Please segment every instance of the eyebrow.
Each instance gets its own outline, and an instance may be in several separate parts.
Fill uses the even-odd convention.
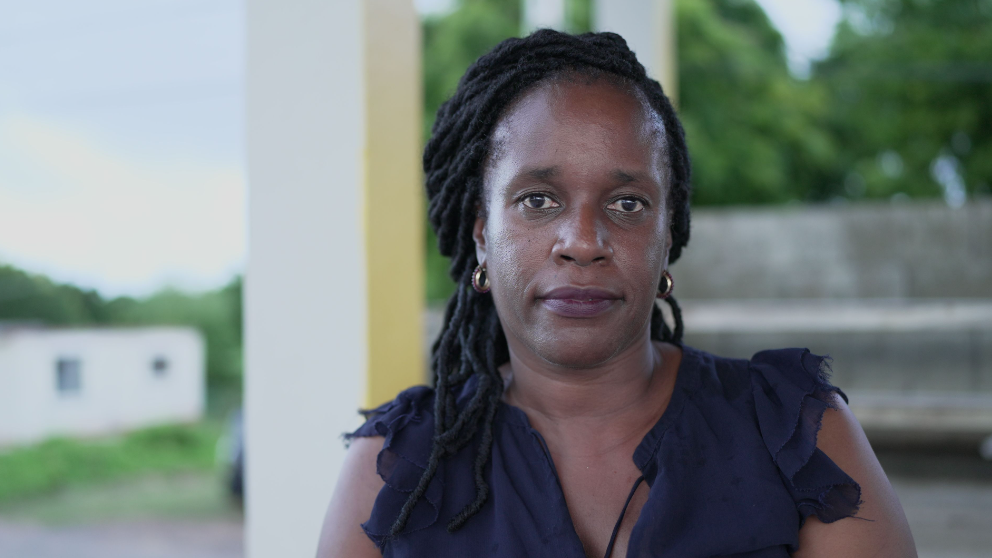
[[[619,169],[615,169],[609,173],[613,180],[622,185],[644,181],[651,181],[643,172],[627,172]],[[525,171],[523,175],[535,180],[544,181],[558,177],[561,173],[561,169],[555,165],[550,167],[543,167],[535,168]]]
[[[525,173],[528,177],[538,180],[546,180],[555,177],[560,174],[560,169],[557,167],[543,167],[529,170]]]
[[[642,173],[638,173],[632,174],[618,169],[614,170],[610,173],[613,179],[622,184],[627,184],[641,180],[643,177]]]

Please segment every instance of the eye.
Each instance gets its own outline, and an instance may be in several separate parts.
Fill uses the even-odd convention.
[[[522,203],[529,208],[541,210],[546,209],[551,209],[559,206],[558,204],[548,196],[544,194],[537,193],[527,195],[522,199]]]
[[[625,213],[633,213],[641,211],[644,209],[644,205],[643,201],[637,198],[629,197],[616,200],[606,207],[606,208]]]

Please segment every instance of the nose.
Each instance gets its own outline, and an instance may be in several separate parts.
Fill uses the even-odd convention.
[[[609,242],[607,225],[602,221],[606,218],[594,204],[586,204],[560,216],[560,223],[558,239],[553,249],[552,256],[557,263],[574,263],[583,267],[597,263],[607,263],[612,257],[613,252]]]

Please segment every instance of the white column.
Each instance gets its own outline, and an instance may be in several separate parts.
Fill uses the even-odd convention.
[[[246,469],[246,544],[248,558],[313,557],[322,519],[344,455],[339,434],[360,422],[355,412],[365,397],[367,356],[366,262],[363,244],[362,201],[364,126],[362,7],[361,2],[317,0],[247,0],[247,134],[249,194],[249,259],[245,282],[246,390],[245,395]]]
[[[559,30],[564,30],[565,26],[566,4],[566,0],[524,0],[524,11],[523,15],[525,32],[530,32],[542,28],[549,28]]]
[[[422,344],[423,272],[423,187],[419,167],[422,118],[419,23],[411,0],[248,0],[248,48],[249,263],[245,283],[246,385],[246,538],[248,558],[311,556],[315,553],[321,522],[345,453],[340,435],[361,424],[357,409],[377,406],[411,385],[424,383]]]
[[[642,64],[647,68],[649,75],[660,82],[667,96],[675,103],[678,99],[675,11],[675,0],[594,0],[593,25],[596,31],[613,31],[623,36]]]

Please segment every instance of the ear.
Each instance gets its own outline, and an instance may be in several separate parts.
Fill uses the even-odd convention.
[[[486,251],[487,243],[485,226],[486,222],[485,218],[480,214],[476,218],[473,229],[473,236],[476,246],[476,254],[478,263],[484,266],[486,261]]]

